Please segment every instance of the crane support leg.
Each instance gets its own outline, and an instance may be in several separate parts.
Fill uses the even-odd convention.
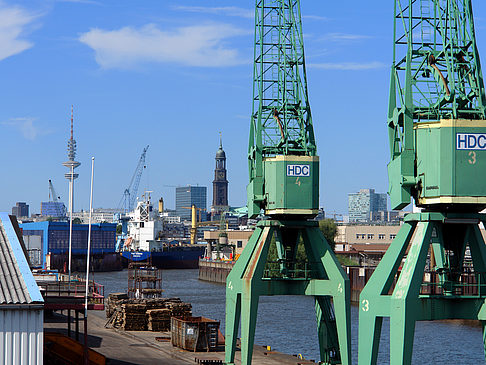
[[[318,227],[314,227],[303,230],[303,237],[307,255],[309,262],[313,262],[317,263],[316,268],[318,277],[327,281],[331,286],[328,292],[323,292],[322,295],[328,295],[325,297],[316,296],[316,300],[321,310],[325,315],[320,317],[325,319],[327,338],[325,342],[321,335],[321,329],[324,323],[319,320],[319,315],[317,312],[318,320],[318,327],[321,361],[332,362],[327,358],[332,347],[341,353],[336,355],[341,359],[341,364],[351,364],[351,355],[350,308],[350,292],[351,294],[349,279],[343,270],[335,255]],[[334,313],[330,300],[332,296],[334,306]]]
[[[486,246],[480,232],[478,225],[486,217],[481,214],[421,213],[407,216],[406,221],[360,295],[359,322],[359,365],[376,365],[377,361],[383,316],[390,318],[390,365],[410,365],[412,360],[414,332],[416,321],[424,320],[463,319],[486,320],[486,277]],[[469,247],[473,263],[474,282],[465,282],[462,274],[467,272],[464,265],[465,250]],[[431,261],[430,272],[424,274],[429,250]],[[400,273],[399,268],[405,255],[407,255]]]
[[[251,365],[259,296],[264,295],[314,295],[321,357],[325,364],[350,364],[350,309],[349,305],[350,293],[349,280],[315,222],[292,222],[272,220],[260,222],[240,257],[227,278],[226,298],[226,347],[225,360],[226,364],[234,364],[238,329],[241,320],[241,365]],[[312,267],[304,276],[295,277],[288,267],[279,269],[285,273],[284,277],[274,278],[265,277],[264,273],[269,248],[274,235],[279,257],[285,255],[285,244],[289,237],[302,237],[308,261]],[[291,250],[291,257],[295,257],[295,250]],[[334,308],[331,303],[332,297]]]
[[[248,338],[248,341],[241,340],[241,354],[242,358],[249,358],[248,364],[251,364],[251,355],[253,348],[253,342],[256,323],[256,317],[258,302],[258,297],[256,284],[256,280],[262,277],[271,236],[270,233],[271,228],[257,226],[242,254],[235,264],[227,279],[226,298],[226,337],[225,360],[226,364],[233,364],[235,355],[237,338],[240,321],[242,325],[242,338]],[[260,273],[259,277],[252,277],[255,273]],[[262,261],[262,253],[265,254]]]

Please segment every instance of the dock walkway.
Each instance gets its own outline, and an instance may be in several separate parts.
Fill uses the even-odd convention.
[[[173,346],[170,342],[170,333],[153,332],[149,331],[126,331],[110,328],[104,328],[106,320],[103,312],[89,311],[88,320],[88,345],[94,350],[104,355],[109,360],[109,364],[127,365],[134,364],[182,365],[195,364],[195,359],[201,359],[224,360],[224,350],[216,352],[192,352],[183,350]],[[266,350],[263,346],[255,346],[253,357],[253,364],[258,365],[296,365],[315,364],[307,360],[300,360],[294,356]],[[67,334],[66,319],[56,315],[52,318],[45,318],[44,327],[46,331],[57,331]],[[239,352],[237,352],[235,364],[240,365]],[[158,341],[155,337],[163,337],[163,342]]]

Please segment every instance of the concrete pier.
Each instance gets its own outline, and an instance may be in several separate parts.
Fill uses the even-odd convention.
[[[104,316],[104,312],[98,311],[89,311],[88,318],[88,343],[89,347],[105,356],[110,364],[117,364],[121,365],[138,364],[178,365],[195,364],[197,360],[224,360],[224,349],[222,346],[218,352],[191,352],[172,346],[169,332],[133,331],[125,331],[104,327],[107,320]],[[308,360],[297,359],[297,357],[267,350],[264,346],[255,346],[253,356],[253,363],[260,365],[296,365],[315,364]],[[44,330],[60,332],[67,335],[66,317],[56,313],[51,317],[45,318]],[[235,364],[241,364],[239,360],[239,352],[237,352]]]
[[[226,279],[229,273],[233,267],[235,262],[233,261],[215,261],[200,259],[199,262],[199,279],[205,281],[213,282],[218,283],[226,283]]]

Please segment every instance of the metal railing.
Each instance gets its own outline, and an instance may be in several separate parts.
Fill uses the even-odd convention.
[[[422,295],[439,296],[455,296],[475,298],[480,298],[486,296],[486,282],[480,278],[485,273],[463,273],[458,275],[458,281],[446,280],[440,277],[445,274],[435,272],[425,273],[424,281],[422,284],[420,294]],[[431,275],[428,278],[427,275]]]
[[[306,262],[303,269],[298,268],[290,269],[286,268],[282,270],[280,267],[280,262],[278,261],[269,261],[268,264],[274,265],[278,265],[279,267],[271,268],[267,267],[264,271],[263,278],[272,279],[270,278],[293,279],[303,279],[307,280],[312,279],[318,277],[316,272],[311,267],[312,265]]]

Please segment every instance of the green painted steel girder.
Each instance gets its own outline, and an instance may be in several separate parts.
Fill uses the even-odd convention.
[[[277,295],[309,295],[314,297],[321,359],[324,364],[351,364],[350,323],[350,286],[348,278],[315,222],[271,220],[260,222],[240,257],[227,278],[226,295],[226,349],[225,360],[226,364],[234,364],[238,329],[241,321],[241,364],[251,365],[259,296]],[[291,240],[295,243],[301,236],[309,262],[310,268],[304,277],[294,277],[288,270],[285,275],[278,278],[265,277],[264,272],[272,237],[278,237],[276,245],[288,246]],[[288,257],[281,256],[282,261]],[[283,247],[280,252],[286,252]]]
[[[486,133],[486,125],[474,122],[486,120],[486,96],[478,50],[476,44],[475,33],[471,0],[395,0],[394,44],[393,59],[391,70],[388,117],[390,160],[388,169],[390,197],[393,209],[401,209],[409,204],[412,196],[418,206],[475,204],[480,208],[486,203],[477,204],[470,199],[452,199],[456,196],[473,197],[486,195],[464,186],[452,184],[441,191],[442,181],[429,183],[429,177],[446,180],[445,164],[453,164],[455,158],[466,161],[470,158],[469,151],[462,150],[444,162],[437,159],[444,157],[442,152],[425,146],[439,146],[449,152],[456,150],[456,138],[446,140],[448,135]],[[431,126],[436,134],[426,143],[418,138],[429,140],[428,127],[421,124],[441,121],[460,122]],[[486,177],[486,164],[475,164],[470,169],[477,179],[478,175]],[[422,163],[436,162],[442,170],[421,169]],[[464,176],[465,181],[472,175],[470,170],[456,176]],[[448,199],[437,199],[446,195]],[[435,191],[425,191],[428,187]],[[452,168],[450,174],[456,174]]]
[[[268,201],[267,192],[273,192],[273,187],[267,187],[265,176],[265,159],[277,156],[316,156],[316,148],[310,107],[308,99],[302,26],[299,0],[257,0],[255,8],[255,30],[253,84],[253,109],[251,118],[248,155],[250,183],[248,187],[248,199],[249,217],[256,217],[262,209],[266,210]],[[317,170],[314,175],[318,178]]]
[[[241,364],[250,365],[256,324],[259,297],[263,295],[310,295],[314,297],[321,361],[326,364],[351,364],[350,349],[350,291],[349,280],[315,222],[307,220],[318,214],[319,202],[319,161],[316,150],[306,79],[300,0],[257,0],[255,10],[255,42],[253,103],[248,152],[250,181],[247,189],[249,219],[258,216],[262,210],[269,219],[260,221],[241,255],[227,278],[226,301],[226,364],[234,364],[238,331],[241,321]],[[276,273],[265,273],[265,268],[268,263],[268,250],[274,244],[277,255]],[[306,260],[311,269],[299,273],[297,258],[298,246],[304,245]]]
[[[401,229],[360,294],[358,365],[376,365],[377,361],[383,317],[390,317],[390,365],[410,365],[412,358],[415,323],[420,320],[471,319],[483,321],[483,339],[486,310],[486,246],[478,225],[485,222],[486,215],[476,213],[486,206],[486,189],[481,182],[486,178],[486,99],[480,62],[476,44],[471,0],[395,0],[394,50],[391,74],[388,125],[391,161],[388,166],[389,186],[392,208],[401,209],[408,205],[412,196],[417,206],[425,208],[424,213],[408,215]],[[472,284],[463,280],[471,275],[475,278]],[[484,145],[477,142],[484,138]],[[467,252],[471,261],[466,260]]]
[[[478,225],[486,222],[486,214],[458,213],[452,214],[435,212],[422,214],[410,214],[360,295],[359,320],[359,365],[376,365],[380,340],[383,317],[390,317],[390,365],[410,365],[412,356],[415,322],[424,320],[467,319],[484,321],[486,316],[486,246]],[[475,273],[476,282],[472,284],[465,283],[462,278],[462,274],[468,272]],[[472,258],[472,267],[467,268],[464,259],[468,247]],[[429,252],[430,268],[431,273],[424,274]],[[430,275],[435,274],[439,277],[439,281],[432,281]]]

